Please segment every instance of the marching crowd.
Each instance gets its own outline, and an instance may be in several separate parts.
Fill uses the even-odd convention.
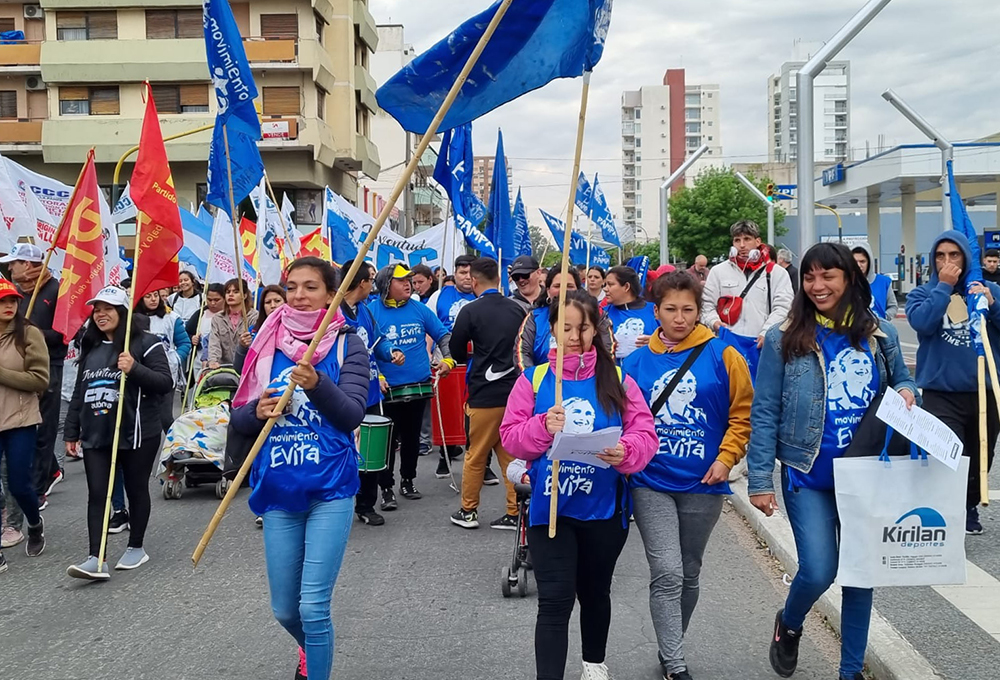
[[[763,245],[756,223],[734,223],[730,256],[710,269],[703,255],[686,271],[663,266],[643,280],[628,266],[542,270],[531,256],[521,256],[503,273],[493,259],[460,256],[447,279],[419,266],[361,264],[310,362],[303,357],[352,262],[339,269],[317,258],[299,258],[286,269],[284,285],[261,290],[257,310],[245,284],[237,280],[203,289],[193,274],[183,273],[177,290],[154,292],[132,302],[122,288],[108,287],[92,300],[93,312],[81,336],[67,340],[51,329],[57,288],[37,247],[21,243],[5,258],[13,283],[0,281],[0,448],[4,464],[4,550],[24,542],[28,556],[38,557],[46,546],[42,510],[67,461],[83,458],[88,491],[88,559],[69,568],[70,577],[106,581],[109,565],[99,562],[117,402],[123,407],[114,510],[108,530],[130,530],[129,546],[114,568],[135,569],[149,560],[142,541],[150,516],[149,478],[190,360],[207,367],[233,364],[242,376],[232,404],[230,435],[253,441],[271,417],[277,419],[251,469],[249,505],[261,520],[273,615],[300,646],[296,678],[330,678],[333,661],[332,595],[354,518],[370,527],[422,497],[417,485],[418,457],[431,451],[431,395],[452,371],[465,374],[467,446],[461,464],[461,502],[449,520],[465,530],[478,528],[481,487],[504,479],[507,509],[489,527],[513,530],[519,519],[514,483],[530,484],[527,542],[538,591],[535,649],[537,679],[564,678],[571,612],[579,601],[584,680],[609,678],[605,655],[610,625],[612,576],[634,518],[650,568],[650,607],[664,680],[690,680],[683,639],[697,604],[703,555],[733,480],[745,473],[753,506],[770,516],[777,507],[775,485],[780,484],[800,563],[770,640],[769,659],[778,676],[794,673],[806,614],[835,579],[840,540],[832,461],[843,456],[879,454],[850,446],[858,425],[890,387],[946,422],[965,444],[966,456],[978,450],[976,360],[964,298],[982,292],[989,304],[987,319],[993,347],[1000,347],[1000,289],[993,281],[970,282],[971,246],[959,232],[946,231],[934,242],[931,280],[907,295],[905,313],[919,339],[915,380],[906,367],[893,321],[899,308],[888,277],[877,273],[872,247],[821,243],[808,249],[795,269],[792,254]],[[861,680],[873,590],[843,588],[841,680]],[[620,439],[590,463],[564,462],[558,469],[557,534],[548,537],[554,463],[546,456],[557,434],[589,433],[619,427]],[[384,470],[360,470],[355,430],[371,415],[393,423]],[[979,466],[969,466],[966,533],[979,535]],[[463,448],[442,444],[435,476],[447,479]],[[987,433],[990,462],[1000,426],[991,400]],[[133,302],[138,313],[125,353],[126,317]],[[561,381],[555,379],[558,336],[564,347]],[[280,393],[295,384],[289,406],[277,413]],[[74,351],[76,371],[63,373],[68,344]],[[64,381],[70,385],[68,411],[59,413]],[[54,448],[60,429],[66,442],[64,456]],[[512,295],[502,295],[501,277],[512,281]],[[117,393],[121,372],[127,374],[125,394]]]

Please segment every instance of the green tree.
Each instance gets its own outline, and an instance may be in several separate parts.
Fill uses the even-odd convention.
[[[727,254],[731,245],[729,229],[732,224],[741,219],[752,220],[761,226],[762,238],[766,239],[767,209],[763,202],[739,182],[732,169],[710,168],[699,175],[692,188],[683,188],[672,195],[669,204],[670,217],[669,242],[671,253],[680,259],[691,263],[698,254],[705,254],[710,260]],[[783,235],[787,230],[783,227],[784,213],[779,207],[775,211],[775,236]],[[746,177],[763,191],[770,180],[766,178],[757,178],[750,174]]]
[[[649,257],[651,270],[658,268],[660,265],[659,241],[655,241],[640,245],[636,244],[632,257],[646,256]]]
[[[529,230],[533,256],[537,259],[541,258],[544,251],[546,251],[546,246],[547,240],[541,228],[535,225],[529,225]],[[549,249],[551,250],[551,245]]]

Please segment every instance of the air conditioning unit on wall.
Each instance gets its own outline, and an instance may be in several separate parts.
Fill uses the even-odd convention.
[[[40,5],[23,5],[23,16],[27,19],[40,19],[44,17],[44,11]]]
[[[39,76],[28,76],[25,80],[25,89],[28,91],[40,91],[46,89],[46,84]]]

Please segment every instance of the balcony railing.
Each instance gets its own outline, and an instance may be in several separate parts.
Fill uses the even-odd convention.
[[[17,42],[16,43],[0,44],[0,67],[19,66],[40,66],[41,42]]]
[[[34,144],[41,144],[42,136],[42,120],[24,119],[0,120],[0,145],[4,145],[11,144],[15,145]]]
[[[297,60],[297,39],[290,38],[247,38],[243,41],[248,61],[253,62],[287,62],[292,63]]]

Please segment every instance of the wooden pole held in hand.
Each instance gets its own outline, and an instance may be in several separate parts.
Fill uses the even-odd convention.
[[[428,128],[421,139],[410,161],[397,181],[392,192],[366,238],[328,309],[312,341],[303,356],[303,360],[310,361],[319,343],[339,308],[349,285],[359,270],[364,257],[371,248],[393,207],[419,164],[422,157],[465,82],[513,0],[503,0]],[[273,416],[268,419],[205,531],[192,557],[193,565],[197,566],[218,526],[274,426],[277,417]],[[295,384],[290,382],[280,398],[273,412],[281,413],[288,404],[295,389]]]

